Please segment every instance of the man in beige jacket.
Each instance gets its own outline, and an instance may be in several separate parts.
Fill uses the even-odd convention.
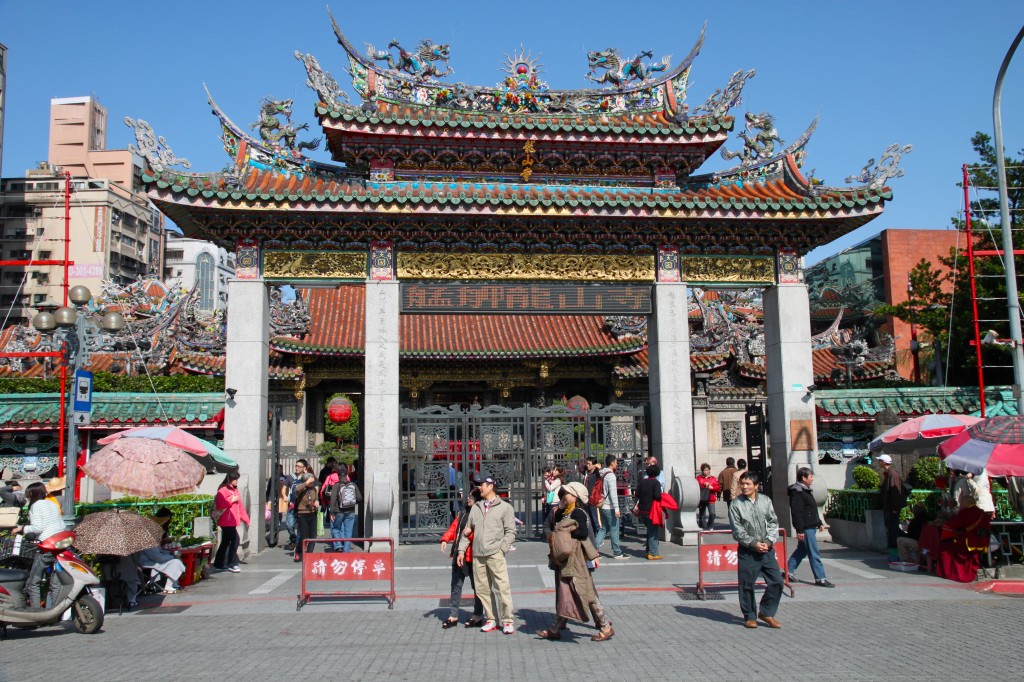
[[[513,606],[505,556],[515,539],[515,519],[512,506],[497,496],[495,478],[481,472],[474,477],[473,482],[479,489],[482,499],[471,508],[464,533],[459,540],[457,564],[461,566],[472,536],[473,571],[476,595],[484,606],[485,622],[480,632],[492,632],[498,629],[494,603],[492,597],[492,586],[497,590],[503,634],[514,634]]]

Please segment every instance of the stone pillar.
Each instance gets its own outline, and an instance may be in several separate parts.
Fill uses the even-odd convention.
[[[395,281],[368,281],[365,286],[365,370],[364,393],[364,438],[362,453],[364,460],[366,507],[370,522],[364,527],[380,529],[386,527],[380,523],[382,514],[390,519],[388,533],[397,543],[399,527],[400,472],[399,373],[399,283]],[[386,491],[391,495],[389,500],[380,499]]]
[[[265,282],[259,279],[240,280],[235,278],[229,282],[229,299],[227,321],[226,368],[225,386],[228,391],[234,390],[234,395],[227,398],[225,407],[224,442],[226,452],[238,462],[243,479],[249,480],[248,513],[252,523],[247,533],[249,553],[258,551],[265,543],[264,499],[266,494],[264,481],[267,457],[268,419],[269,315],[269,297]]]
[[[687,286],[680,282],[661,282],[654,286],[654,311],[649,328],[649,378],[652,424],[650,433],[651,451],[665,471],[666,486],[679,500],[680,511],[671,520],[671,541],[681,544],[695,545],[697,541],[696,509],[699,503],[699,490],[694,477],[694,445],[689,336],[687,309]]]
[[[787,488],[794,482],[796,469],[805,465],[814,469],[817,463],[816,418],[813,392],[807,391],[813,382],[813,375],[809,303],[806,285],[799,283],[780,284],[765,290],[763,295],[767,378],[767,416],[770,433],[770,449],[772,472],[772,497],[781,527],[792,530]]]

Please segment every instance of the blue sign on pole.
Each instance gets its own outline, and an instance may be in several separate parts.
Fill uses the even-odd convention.
[[[83,412],[89,414],[91,410],[93,375],[92,373],[84,370],[76,370],[75,375],[73,401],[73,412]]]

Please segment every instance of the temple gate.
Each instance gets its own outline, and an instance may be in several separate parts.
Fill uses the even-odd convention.
[[[647,339],[650,421],[630,428],[649,435],[649,451],[660,459],[682,508],[669,527],[673,541],[695,543],[694,427],[687,286],[764,287],[768,417],[775,500],[781,518],[788,518],[785,488],[797,466],[816,463],[808,303],[800,256],[878,217],[891,194],[884,181],[896,174],[895,164],[865,169],[854,187],[829,187],[800,171],[814,123],[792,143],[784,146],[770,114],[746,112],[741,147],[722,154],[739,162],[726,170],[697,176],[693,173],[727,141],[744,84],[755,73],[739,71],[700,106],[686,106],[688,76],[703,43],[703,33],[682,62],[650,61],[647,53],[626,60],[614,49],[586,55],[595,87],[557,92],[540,79],[538,60],[522,50],[506,57],[503,81],[492,88],[443,83],[450,47],[423,41],[415,51],[360,53],[334,24],[354,90],[364,101],[356,107],[312,55],[296,52],[318,101],[315,110],[334,164],[315,162],[303,153],[321,141],[297,142],[290,100],[262,102],[259,139],[234,124],[210,98],[231,163],[222,173],[185,173],[169,168],[178,160],[146,125],[135,128],[148,165],[143,177],[153,202],[189,235],[234,248],[240,268],[229,288],[227,384],[235,390],[226,410],[225,447],[251,476],[262,470],[266,455],[267,376],[271,351],[294,354],[303,373],[299,390],[325,351],[297,339],[270,339],[267,283],[291,283],[301,287],[358,286],[363,306],[326,312],[337,326],[362,330],[360,346],[329,351],[362,363],[362,454],[368,518],[394,538],[437,530],[447,500],[438,499],[439,442],[463,442],[462,472],[477,465],[464,443],[480,442],[480,455],[510,478],[510,493],[524,522],[535,522],[529,501],[538,466],[558,460],[546,447],[547,414],[494,410],[461,413],[400,411],[401,388],[418,384],[399,367],[416,359],[416,349],[403,346],[403,325],[420,323],[449,287],[470,301],[458,315],[496,315],[509,304],[508,287],[576,286],[582,311],[605,305],[610,297],[587,289],[592,284],[648,288]],[[251,500],[256,539],[263,537],[260,495]],[[536,380],[543,389],[546,362],[536,362]],[[498,286],[491,295],[472,291],[475,285]]]

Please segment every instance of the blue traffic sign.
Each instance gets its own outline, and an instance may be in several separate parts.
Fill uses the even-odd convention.
[[[83,370],[76,370],[74,380],[73,407],[73,412],[83,412],[87,413],[91,412],[93,373]]]

